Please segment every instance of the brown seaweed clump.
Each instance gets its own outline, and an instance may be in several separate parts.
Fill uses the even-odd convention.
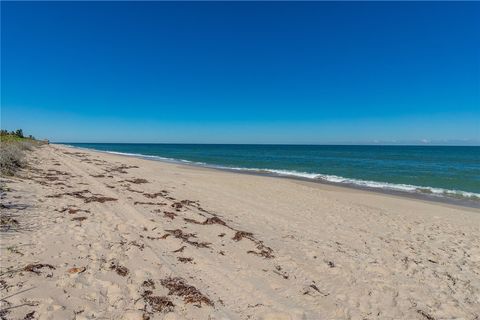
[[[210,306],[214,306],[214,303],[206,296],[193,286],[187,284],[184,279],[177,277],[173,278],[167,278],[161,280],[161,284],[169,290],[169,295],[175,295],[184,298],[184,303],[189,303],[198,304],[200,307],[202,303]]]
[[[75,217],[70,220],[74,221],[78,221],[81,222],[87,219],[87,217],[83,217],[83,216],[81,217]]]
[[[146,309],[151,309],[150,313],[151,312],[165,312],[165,313],[173,311],[174,305],[172,301],[166,297],[160,296],[154,296],[150,294],[148,294],[143,297],[146,304]]]
[[[243,239],[244,238],[253,239],[253,233],[249,232],[241,231],[237,231],[232,239],[236,241],[239,241]]]
[[[164,211],[164,217],[172,219],[172,220],[176,218],[174,217],[178,215],[173,212]]]
[[[191,263],[193,262],[193,258],[189,257],[177,257],[178,260],[183,263]]]
[[[57,269],[53,266],[49,264],[30,264],[26,266],[25,266],[23,270],[26,271],[34,273],[38,275],[41,274],[41,269],[46,268],[53,270]]]
[[[127,267],[122,266],[115,262],[111,262],[110,266],[110,270],[112,270],[116,271],[117,274],[124,277],[128,275],[129,271]]]
[[[148,180],[141,178],[137,178],[129,180],[128,179],[124,181],[129,182],[135,184],[141,184],[148,183]]]
[[[237,231],[232,239],[236,241],[240,241],[244,238],[246,238],[254,242],[258,251],[249,250],[247,253],[253,254],[261,256],[265,258],[274,258],[273,251],[274,250],[264,244],[263,241],[261,241],[255,238],[251,232],[239,231]]]
[[[79,212],[91,213],[89,212],[91,211],[87,210],[78,208],[74,206],[66,206],[68,207],[64,207],[61,209],[57,209],[55,210],[61,213],[66,212],[68,212],[70,214],[75,214]]]
[[[147,198],[153,199],[158,197],[161,196],[159,197],[164,197],[169,193],[165,193],[165,191],[159,191],[161,192],[151,193],[143,193],[143,195]]]
[[[158,202],[148,202],[136,201],[135,200],[134,205],[157,205],[162,206],[166,205],[166,203]]]
[[[98,194],[94,194],[88,190],[85,189],[85,190],[69,192],[61,193],[52,195],[48,195],[45,197],[52,198],[60,198],[64,196],[71,196],[76,198],[83,199],[85,203],[96,202],[105,203],[103,202],[112,201],[116,201],[119,199],[104,196]]]
[[[195,238],[196,236],[195,234],[189,233],[183,233],[183,231],[179,229],[174,229],[176,230],[164,230],[167,232],[172,235],[176,238],[181,239],[185,242],[198,248],[209,248],[210,244],[211,243],[203,242],[199,242],[190,240],[191,237]]]

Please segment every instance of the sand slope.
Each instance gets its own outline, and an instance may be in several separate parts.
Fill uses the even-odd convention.
[[[29,314],[34,319],[390,319],[478,319],[480,315],[480,210],[445,205],[361,191],[284,179],[230,173],[55,146],[45,146],[31,154],[32,167],[22,173],[24,179],[10,179],[6,183],[12,190],[3,195],[2,202],[15,221],[15,231],[2,227],[1,262],[2,314],[8,319],[21,319]]]

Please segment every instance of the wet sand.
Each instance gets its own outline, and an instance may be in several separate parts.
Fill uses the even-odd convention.
[[[235,173],[82,150],[56,145],[42,146],[30,156],[31,167],[21,173],[21,178],[5,179],[9,190],[2,196],[3,212],[10,214],[10,225],[2,222],[1,265],[2,311],[9,320],[29,316],[41,319],[395,319],[477,319],[480,315],[480,210],[476,209],[298,180]]]

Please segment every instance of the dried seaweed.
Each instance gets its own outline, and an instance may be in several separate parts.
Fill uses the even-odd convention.
[[[146,308],[150,308],[152,310],[149,312],[165,312],[165,313],[173,311],[174,307],[174,305],[172,301],[166,297],[162,296],[152,296],[150,292],[150,294],[145,294],[145,292],[143,297],[146,304]]]
[[[428,320],[435,320],[435,317],[434,317],[426,312],[422,310],[418,309],[417,312],[417,313],[423,317]]]
[[[135,168],[138,168],[138,166],[129,166],[122,164],[122,165],[115,167],[110,168],[105,171],[108,172],[116,172],[124,174],[128,173],[128,172],[124,170]]]
[[[75,217],[70,220],[72,221],[77,221],[81,222],[87,219],[87,217],[82,216],[80,217]]]
[[[175,202],[171,204],[171,207],[175,209],[176,211],[180,211],[181,208],[183,208],[183,204],[179,202]]]
[[[188,218],[184,218],[185,221],[191,223],[203,225],[207,225],[218,224],[225,226],[227,226],[227,225],[224,221],[217,217],[210,217],[212,218],[207,218],[204,222],[200,222],[196,220]]]
[[[162,197],[166,195],[162,192],[158,192],[156,193],[143,193],[143,195],[147,198],[153,199],[158,197],[160,196]]]
[[[261,256],[265,258],[274,258],[273,251],[274,250],[269,247],[264,245],[263,242],[255,238],[251,232],[239,231],[237,231],[232,239],[236,241],[240,241],[244,238],[246,238],[250,240],[256,244],[256,248],[260,251],[256,251],[250,250],[246,252],[252,254],[253,254]]]
[[[124,277],[127,275],[128,275],[129,271],[127,267],[122,266],[115,262],[111,262],[110,266],[110,270],[112,270],[116,271],[117,274]]]
[[[150,288],[155,289],[155,284],[153,280],[152,279],[149,279],[145,280],[142,284],[143,287],[147,287]]]
[[[176,253],[183,252],[186,247],[187,246],[184,246],[180,247],[180,248],[173,251],[172,252]]]
[[[195,224],[202,224],[202,223],[196,220],[188,218],[184,218],[184,221]]]
[[[129,182],[135,184],[141,184],[148,183],[148,180],[141,178],[136,178],[134,179],[127,179],[124,181]]]
[[[51,198],[59,198],[65,196],[71,196],[76,198],[83,199],[85,203],[96,202],[105,203],[103,202],[112,201],[117,201],[118,199],[113,198],[93,193],[88,190],[84,189],[85,190],[78,191],[68,192],[51,195],[47,195],[46,197]],[[85,195],[90,193],[90,196]]]
[[[72,274],[83,273],[85,270],[86,272],[86,267],[80,267],[82,268],[76,267],[74,267],[69,269],[66,271],[70,274]]]
[[[50,198],[60,198],[64,196],[71,196],[77,198],[84,199],[85,197],[84,193],[92,193],[88,190],[84,189],[84,190],[68,192],[55,194],[53,195],[48,195],[45,197]]]
[[[15,228],[19,226],[19,221],[11,216],[2,214],[2,216],[0,216],[0,229],[1,231],[5,231],[10,229]]]
[[[136,201],[135,200],[134,205],[158,205],[162,206],[166,205],[166,203],[158,202],[148,202]]]
[[[30,264],[26,266],[25,266],[23,270],[26,271],[34,273],[38,275],[41,274],[41,269],[46,268],[53,270],[57,269],[53,266],[49,264]]]
[[[214,224],[218,224],[222,225],[227,226],[227,225],[224,221],[217,217],[210,217],[212,218],[208,218],[201,224],[208,225]]]
[[[239,241],[243,239],[243,238],[247,238],[251,240],[253,239],[253,233],[249,232],[241,231],[237,231],[232,239],[236,241]]]
[[[170,212],[166,211],[164,213],[164,217],[169,218],[173,220],[173,219],[178,215],[173,212]]]
[[[90,210],[82,209],[80,209],[74,206],[66,206],[68,207],[64,207],[61,209],[54,209],[60,213],[67,212],[70,214],[75,214],[79,212],[91,213],[90,212]]]
[[[103,196],[99,196],[95,195],[95,196],[88,197],[84,199],[85,203],[96,202],[104,203],[108,201],[117,201],[118,199],[110,197]]]
[[[177,278],[167,278],[161,280],[161,284],[169,290],[169,295],[175,295],[184,298],[184,303],[190,303],[197,304],[201,307],[202,303],[210,306],[214,306],[214,303],[206,296],[193,286],[187,284],[184,279],[176,277]]]
[[[138,247],[140,251],[143,251],[144,247],[145,247],[143,243],[141,244],[134,240],[132,241],[130,241],[129,244],[130,245]]]
[[[171,234],[176,238],[181,239],[185,242],[198,248],[209,248],[210,244],[211,243],[203,242],[191,241],[190,238],[192,237],[196,238],[196,235],[191,233],[183,233],[183,231],[179,229],[174,229],[176,230],[164,230],[167,232]]]

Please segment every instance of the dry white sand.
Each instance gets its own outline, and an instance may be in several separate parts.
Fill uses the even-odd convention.
[[[11,190],[2,196],[3,213],[11,215],[13,229],[7,231],[3,220],[1,236],[1,315],[9,319],[168,319],[478,319],[480,315],[480,210],[351,189],[279,178],[246,175],[158,162],[51,145],[41,147],[30,156],[31,168],[22,172],[23,178],[11,178],[5,183]]]

